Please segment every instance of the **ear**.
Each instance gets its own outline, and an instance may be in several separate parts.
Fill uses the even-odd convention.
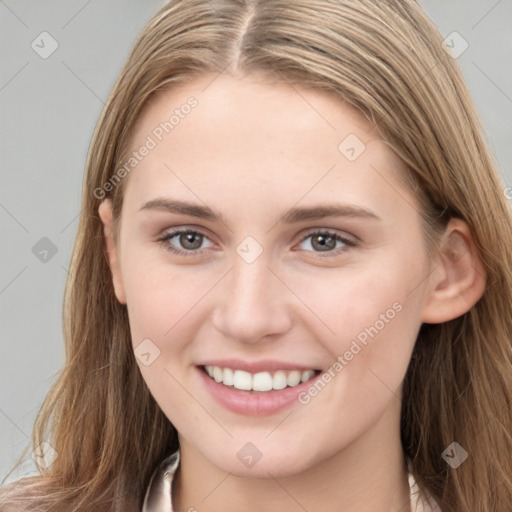
[[[118,256],[118,250],[115,245],[113,237],[112,210],[112,201],[108,198],[102,201],[98,209],[98,212],[104,227],[104,233],[110,268],[111,270],[114,288],[117,299],[122,304],[126,304],[126,298],[121,273]]]
[[[422,321],[426,323],[442,323],[457,318],[470,310],[483,295],[486,285],[486,273],[481,262],[471,231],[467,223],[460,219],[451,219],[444,233],[434,271],[429,275],[428,297],[422,313]]]

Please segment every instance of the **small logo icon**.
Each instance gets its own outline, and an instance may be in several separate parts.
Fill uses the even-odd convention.
[[[58,247],[48,238],[43,236],[32,248],[32,253],[43,263],[47,263],[58,251]]]
[[[31,456],[32,458],[41,469],[45,469],[49,468],[58,457],[58,453],[48,442],[44,441],[34,450],[32,451]]]
[[[59,45],[57,41],[47,32],[43,31],[32,41],[31,46],[34,51],[43,59],[49,58],[57,49]]]
[[[146,366],[150,366],[160,355],[160,350],[156,344],[149,339],[145,339],[135,348],[134,353],[136,357],[142,364]]]
[[[354,134],[349,134],[338,146],[339,151],[345,158],[351,162],[353,162],[365,151],[366,147],[364,143]]]
[[[469,45],[467,41],[462,37],[460,33],[454,31],[445,38],[442,43],[442,47],[452,58],[456,59],[459,57],[468,49]]]
[[[457,442],[453,442],[444,450],[442,454],[442,458],[454,469],[458,468],[468,457],[468,453]]]
[[[237,452],[237,456],[242,463],[249,468],[252,468],[262,457],[262,453],[252,442],[248,442]]]
[[[263,252],[263,247],[252,236],[248,236],[237,246],[236,251],[241,258],[249,264],[253,263]]]

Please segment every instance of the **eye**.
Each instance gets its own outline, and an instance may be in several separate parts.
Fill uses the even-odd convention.
[[[193,256],[202,253],[204,248],[201,247],[204,241],[209,240],[203,233],[186,228],[179,228],[181,229],[176,229],[167,234],[159,240],[167,250],[175,254],[186,256]],[[210,241],[209,247],[213,245]],[[177,239],[173,242],[171,241]]]
[[[328,253],[324,256],[330,256],[337,255],[347,250],[347,247],[352,247],[356,245],[355,241],[341,236],[337,232],[326,230],[321,230],[319,231],[311,232],[302,239],[301,244],[305,244],[304,250],[322,253]]]
[[[171,231],[158,240],[169,252],[182,256],[196,256],[202,253],[205,248],[214,246],[205,234],[189,228],[180,228]],[[347,250],[347,247],[352,247],[358,244],[353,240],[342,236],[336,232],[327,230],[317,230],[308,234],[302,238],[300,245],[305,245],[301,248],[309,252],[323,253],[318,256],[335,256]],[[209,245],[203,246],[205,241],[209,241]]]

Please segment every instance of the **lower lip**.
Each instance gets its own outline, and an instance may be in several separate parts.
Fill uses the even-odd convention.
[[[197,367],[199,374],[207,389],[217,401],[219,403],[232,412],[250,416],[264,416],[273,414],[278,412],[298,401],[298,395],[310,387],[321,375],[315,376],[309,380],[294,387],[288,387],[281,390],[275,390],[264,392],[247,391],[239,390],[231,386],[226,386],[209,377],[202,368]]]

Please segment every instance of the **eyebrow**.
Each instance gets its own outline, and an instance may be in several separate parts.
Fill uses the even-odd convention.
[[[325,205],[314,207],[296,207],[292,208],[282,217],[281,222],[288,224],[308,220],[312,220],[321,219],[325,217],[342,217],[365,218],[377,220],[382,220],[379,216],[370,210],[363,207],[352,205],[340,205],[334,204],[332,205]]]
[[[327,204],[327,205],[308,207],[293,207],[284,214],[280,221],[286,224],[290,224],[308,220],[316,220],[328,217],[341,217],[364,218],[378,220],[382,220],[379,216],[372,211],[366,208],[354,205]],[[139,211],[148,210],[158,210],[187,215],[202,219],[224,223],[222,215],[216,213],[207,206],[199,205],[182,201],[164,198],[156,198],[143,204]]]
[[[164,198],[156,198],[143,204],[139,211],[148,210],[153,210],[166,211],[172,213],[184,214],[202,219],[224,223],[221,215],[215,213],[208,207],[194,204],[186,202]]]

